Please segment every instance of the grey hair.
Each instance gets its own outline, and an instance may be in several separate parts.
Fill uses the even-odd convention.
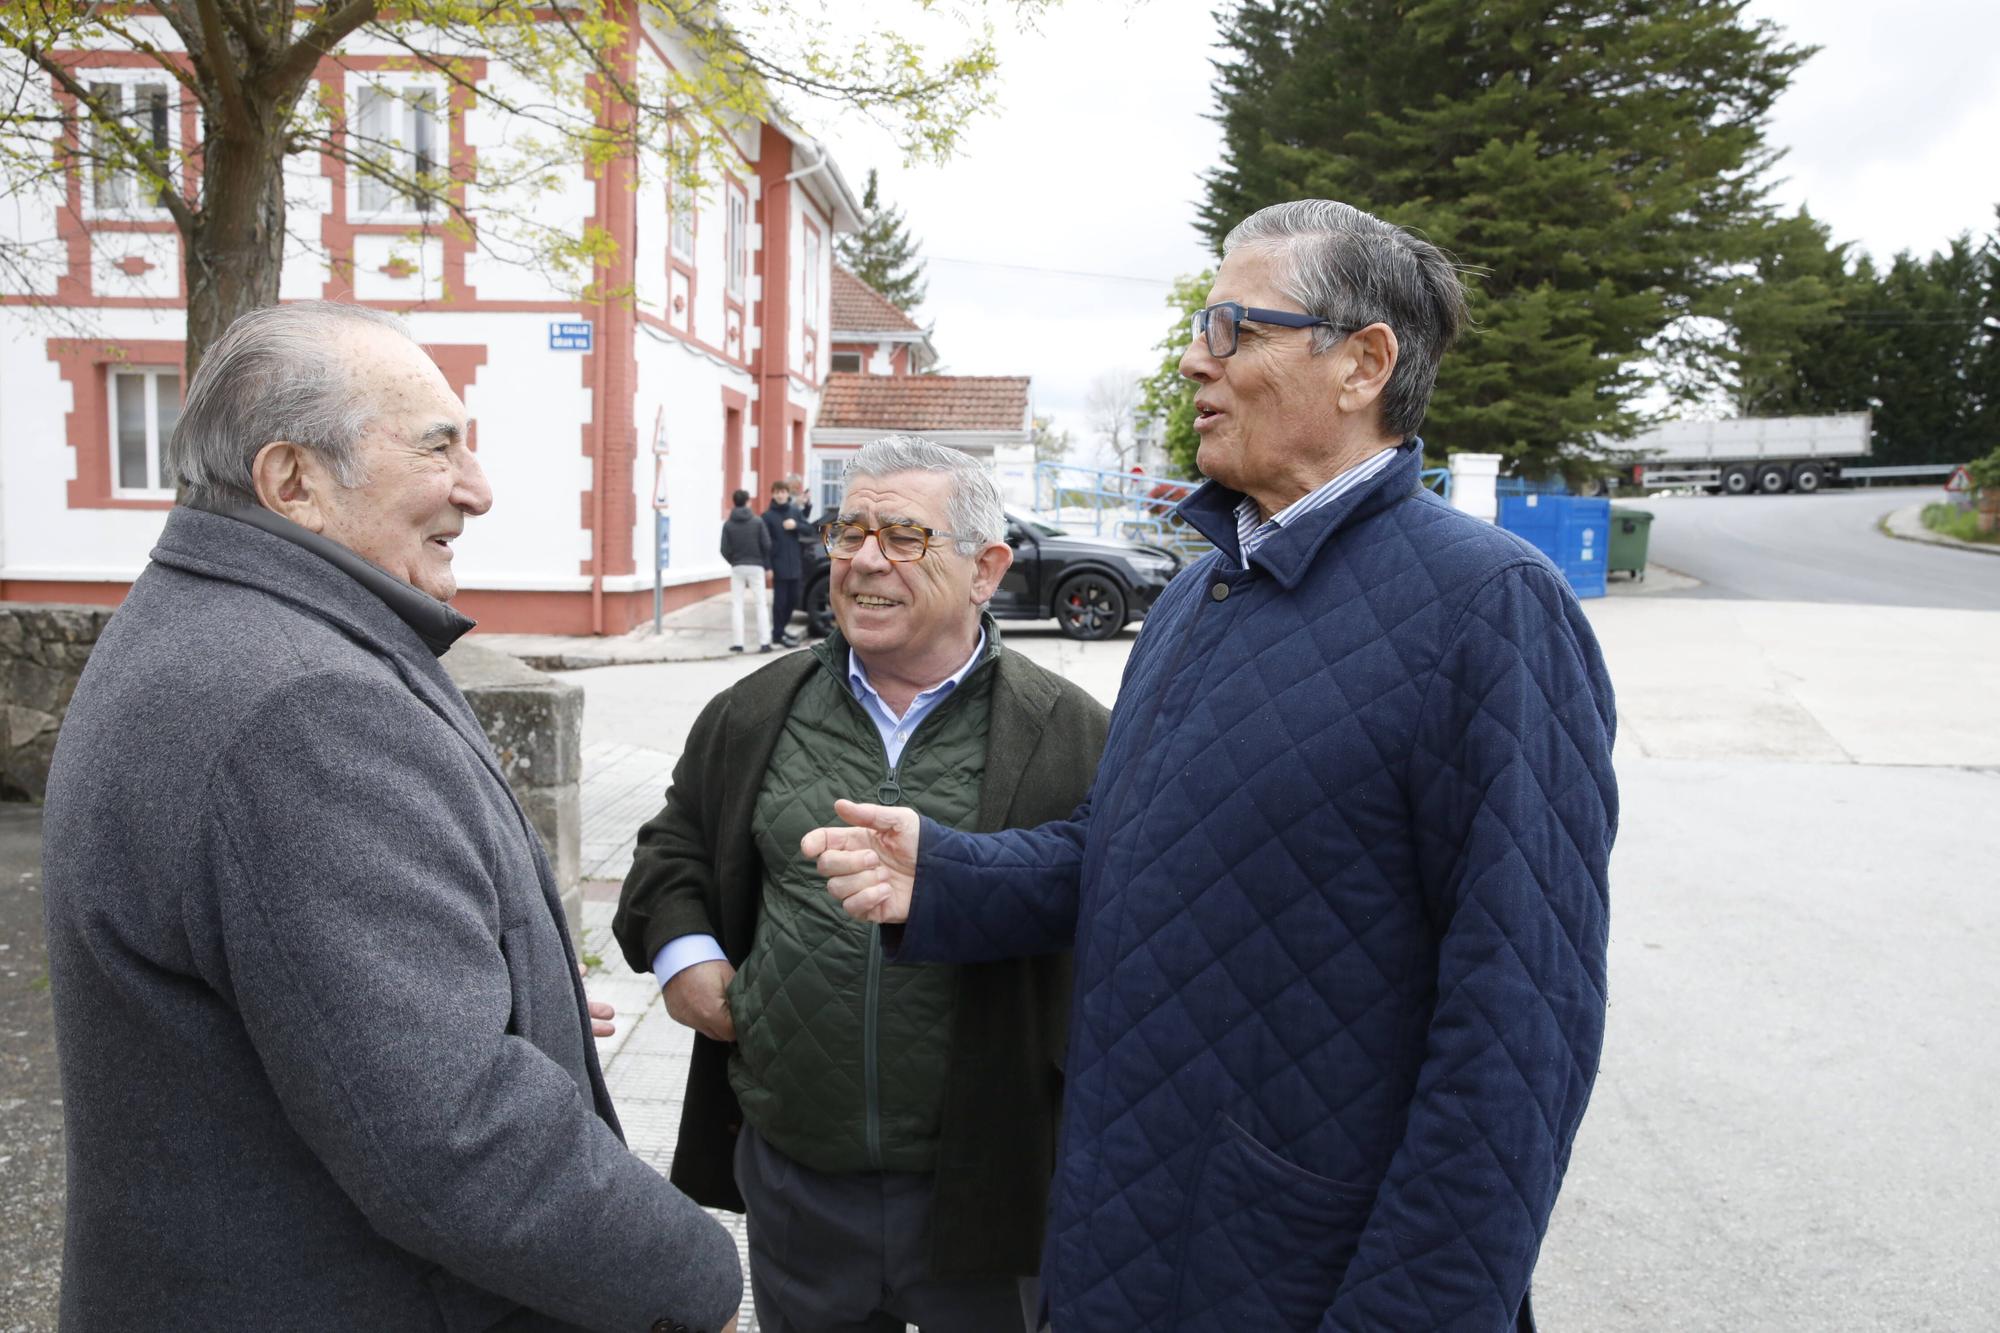
[[[263,307],[238,317],[206,352],[192,381],[172,438],[169,455],[187,503],[205,508],[257,502],[251,464],[265,444],[286,440],[309,448],[326,463],[339,485],[352,488],[366,481],[358,450],[359,440],[375,416],[375,405],[352,391],[349,367],[338,349],[338,336],[356,324],[383,327],[415,342],[407,324],[391,314],[366,307],[333,302],[309,301]]]
[[[859,477],[882,478],[908,472],[947,474],[951,483],[945,519],[950,531],[962,538],[953,544],[961,555],[972,556],[985,547],[1004,542],[1007,522],[991,469],[966,453],[911,434],[891,434],[864,445],[846,463],[843,475],[843,491]]]
[[[1341,202],[1308,199],[1268,206],[1240,222],[1223,241],[1224,259],[1240,248],[1268,248],[1279,256],[1278,284],[1303,310],[1342,327],[1312,329],[1314,354],[1331,349],[1350,331],[1379,321],[1396,334],[1399,356],[1380,400],[1384,429],[1406,440],[1418,434],[1433,391],[1442,357],[1469,321],[1465,295],[1456,266],[1430,241]]]

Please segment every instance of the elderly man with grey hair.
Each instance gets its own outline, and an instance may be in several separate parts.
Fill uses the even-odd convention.
[[[743,1286],[733,1243],[717,1223],[626,1149],[594,1051],[591,1023],[550,867],[472,712],[437,659],[472,623],[454,611],[453,541],[493,500],[467,439],[467,411],[399,320],[364,308],[301,302],[238,318],[200,364],[171,446],[184,492],[144,570],[92,654],[65,721],[48,785],[44,853],[47,929],[70,1165],[61,1315],[64,1329],[671,1329],[733,1329]]]
[[[1163,593],[1131,654],[1091,801],[1066,819],[1030,830],[974,835],[879,804],[841,804],[844,826],[813,831],[802,844],[852,914],[884,924],[897,962],[984,960],[1076,948],[1066,1105],[1043,1276],[1055,1328],[1071,1333],[1147,1330],[1530,1330],[1529,1280],[1596,1071],[1604,1024],[1608,860],[1616,823],[1612,693],[1593,634],[1560,574],[1526,543],[1453,509],[1419,486],[1420,426],[1442,356],[1466,313],[1453,266],[1428,242],[1343,204],[1316,199],[1265,208],[1236,227],[1180,367],[1195,388],[1203,485],[1180,510],[1217,547]]]
[[[1031,1323],[1061,1084],[1060,1059],[1070,960],[1063,954],[958,967],[884,968],[877,932],[843,915],[795,852],[804,833],[832,818],[835,798],[860,788],[952,827],[982,831],[1031,825],[1066,814],[1084,796],[1104,738],[1107,712],[1081,690],[1006,648],[984,607],[1012,559],[992,475],[967,455],[915,437],[889,437],[862,448],[848,465],[840,509],[823,527],[836,632],[820,645],[764,668],[714,698],[693,726],[660,813],[641,829],[614,928],[631,966],[656,972],[671,1016],[697,1032],[672,1179],[703,1203],[748,1213],[751,1282],[759,1326],[768,1333],[881,1333],[914,1322],[935,1333],[1019,1333]]]

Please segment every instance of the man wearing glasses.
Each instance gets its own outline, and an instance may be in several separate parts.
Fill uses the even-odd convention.
[[[1597,1068],[1604,1024],[1608,859],[1616,823],[1612,693],[1594,637],[1558,571],[1525,544],[1421,490],[1419,429],[1441,357],[1466,316],[1450,261],[1424,240],[1337,202],[1307,201],[1261,210],[1234,229],[1180,369],[1195,382],[1203,485],[1180,510],[1217,548],[1173,582],[1151,613],[1129,661],[1091,801],[1064,822],[977,836],[881,805],[840,805],[845,827],[814,831],[802,844],[851,914],[883,923],[896,962],[997,957],[1076,947],[1066,1106],[1042,1278],[1054,1327],[1066,1333],[1188,1329],[1531,1330],[1528,1282]]]
[[[805,832],[832,820],[835,798],[859,790],[958,829],[993,830],[1059,819],[1085,798],[1109,717],[1086,693],[1004,648],[984,607],[1013,558],[991,473],[966,455],[917,438],[892,436],[863,448],[848,466],[841,510],[823,528],[836,633],[813,649],[781,659],[717,696],[694,724],[661,812],[642,829],[613,929],[631,966],[656,972],[671,1016],[698,1032],[671,1179],[698,1202],[748,1213],[752,1288],[760,1329],[781,1331],[925,1329],[1017,1333],[1031,1324],[1061,1088],[1060,1062],[1070,978],[1069,955],[919,968],[884,967],[878,931],[846,917],[796,850]]]

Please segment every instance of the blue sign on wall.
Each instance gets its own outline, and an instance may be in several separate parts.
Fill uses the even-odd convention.
[[[563,322],[552,321],[549,325],[549,349],[556,350],[592,351],[593,324],[589,321]]]

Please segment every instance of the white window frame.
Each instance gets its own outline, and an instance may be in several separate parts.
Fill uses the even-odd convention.
[[[823,248],[819,230],[808,220],[802,228],[803,238],[804,262],[802,268],[803,288],[802,319],[804,327],[817,331],[819,327],[820,303],[819,271]]]
[[[157,153],[171,169],[178,160],[180,133],[177,82],[169,73],[156,67],[146,68],[103,67],[79,71],[85,84],[94,94],[100,89],[117,89],[121,111],[133,105],[140,89],[157,89],[163,106],[163,125],[155,121],[149,124],[133,119],[126,122],[143,138],[150,138]],[[163,204],[139,202],[140,180],[135,172],[107,172],[95,160],[88,162],[83,197],[87,218],[132,221],[165,221],[168,217]],[[109,134],[91,117],[83,124],[83,133],[92,139]],[[99,203],[99,195],[109,186],[126,197]]]
[[[428,147],[432,174],[450,175],[451,127],[449,96],[441,80],[424,75],[349,71],[348,124],[358,132],[362,127],[365,105],[379,95],[391,98],[400,122],[388,137],[395,171],[413,176],[418,172],[417,155]],[[394,189],[350,166],[347,172],[347,208],[350,221],[359,224],[418,224],[443,220],[448,208],[441,196],[432,205]],[[423,108],[418,102],[429,95],[430,143],[424,144]]]
[[[121,364],[107,367],[105,390],[107,398],[106,415],[112,497],[121,499],[172,500],[176,494],[173,479],[165,475],[166,453],[170,438],[162,438],[159,405],[162,376],[172,376],[176,382],[174,392],[174,415],[177,422],[182,398],[182,366],[129,366]],[[153,484],[143,487],[124,486],[118,384],[120,377],[136,378],[143,384],[141,413],[143,418],[147,479]]]
[[[819,497],[818,512],[824,517],[830,519],[838,514],[842,495],[843,474],[848,457],[846,453],[820,456],[818,484]]]
[[[670,257],[691,268],[695,263],[699,201],[698,193],[692,188],[669,179],[667,183],[668,223],[668,249]]]
[[[749,263],[749,204],[747,192],[732,183],[725,191],[727,214],[725,237],[726,291],[731,298],[741,304],[746,298]]]

